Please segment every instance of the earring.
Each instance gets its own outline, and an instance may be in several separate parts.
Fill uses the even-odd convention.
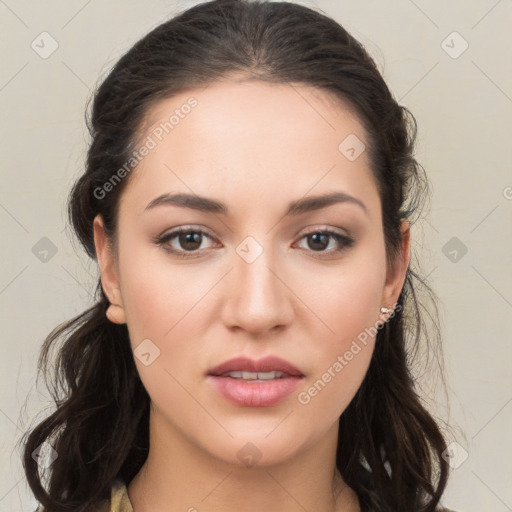
[[[394,310],[394,308],[390,308],[382,307],[380,308],[380,312],[381,314],[385,314],[392,313]],[[389,319],[388,317],[386,320],[378,323],[378,329],[380,329],[384,328],[387,323]]]

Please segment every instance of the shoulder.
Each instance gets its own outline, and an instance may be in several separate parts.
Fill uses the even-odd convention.
[[[126,486],[121,480],[117,479],[112,486],[109,500],[104,500],[95,510],[95,512],[134,512],[131,502],[130,502]],[[43,508],[40,505],[35,512],[44,512]]]
[[[134,512],[132,505],[130,501],[125,483],[120,480],[116,480],[112,486],[111,495],[111,500],[110,507],[107,512]]]
[[[452,509],[446,508],[441,505],[439,505],[435,510],[434,512],[459,512]],[[373,512],[373,509],[372,510]]]
[[[133,507],[130,501],[125,483],[118,479],[112,484],[110,502],[105,502],[96,512],[134,512]],[[436,512],[457,512],[455,511],[441,506],[436,508]],[[35,511],[38,512],[43,509],[39,508]]]
[[[118,479],[117,478],[111,488],[110,499],[103,501],[99,507],[94,512],[134,512],[132,505],[130,501],[125,483]]]

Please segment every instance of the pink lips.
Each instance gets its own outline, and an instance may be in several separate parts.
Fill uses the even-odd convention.
[[[252,407],[261,407],[275,405],[294,391],[305,376],[294,365],[280,358],[270,356],[257,361],[242,357],[234,358],[215,367],[208,374],[208,379],[215,390],[228,400],[237,405]],[[279,371],[288,374],[284,377],[269,380],[258,380],[248,381],[231,377],[223,377],[222,375],[232,371],[261,372]]]
[[[209,371],[209,375],[214,375],[219,376],[231,371],[263,372],[280,371],[289,375],[298,376],[303,376],[301,372],[294,366],[286,360],[273,356],[268,356],[257,361],[244,357],[239,357],[228,360]]]

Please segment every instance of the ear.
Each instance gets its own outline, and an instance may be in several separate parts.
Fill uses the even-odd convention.
[[[387,274],[381,302],[383,306],[391,309],[396,305],[404,284],[406,276],[406,272],[410,261],[410,222],[403,220],[400,228],[402,241],[401,244],[401,252],[395,259],[391,266],[388,270]]]
[[[122,324],[126,322],[126,318],[120,290],[119,277],[118,272],[117,263],[112,251],[105,231],[102,217],[98,214],[95,218],[93,224],[94,239],[95,247],[101,278],[101,282],[103,290],[111,304],[106,313],[108,319],[113,323]]]

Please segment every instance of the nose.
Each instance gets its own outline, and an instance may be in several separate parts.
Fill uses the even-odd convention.
[[[272,255],[271,251],[265,249],[254,261],[248,260],[235,252],[233,256],[234,267],[227,277],[229,281],[226,291],[226,298],[222,312],[222,319],[227,328],[231,330],[243,330],[254,336],[260,336],[272,330],[281,329],[290,324],[293,318],[293,288],[286,280],[282,267]]]

